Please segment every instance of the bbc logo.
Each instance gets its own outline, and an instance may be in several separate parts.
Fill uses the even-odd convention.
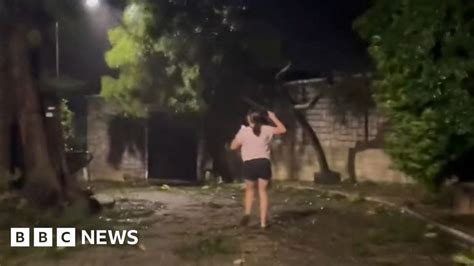
[[[78,245],[126,245],[133,246],[138,244],[139,240],[137,230],[80,230],[78,231],[74,228],[56,228],[54,231],[53,228],[11,228],[10,233],[10,246],[13,247],[65,247],[74,247]],[[78,240],[76,243],[76,232]]]
[[[53,239],[55,238],[57,247],[76,247],[76,228],[56,228],[56,234],[53,234],[53,228],[33,228],[32,241],[33,239],[33,247],[53,247]],[[31,247],[30,228],[11,228],[10,233],[10,247]]]

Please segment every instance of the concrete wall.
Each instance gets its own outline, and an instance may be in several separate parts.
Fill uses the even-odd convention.
[[[93,155],[93,159],[88,167],[90,180],[100,180],[123,181],[130,179],[143,179],[147,177],[147,154],[146,123],[139,120],[135,120],[121,119],[117,117],[118,109],[111,105],[105,103],[101,97],[95,96],[88,98],[87,139],[88,150]]]
[[[353,179],[357,181],[390,182],[402,183],[411,182],[411,179],[399,172],[392,169],[392,163],[390,157],[382,150],[384,123],[384,119],[374,110],[362,113],[354,112],[349,109],[338,113],[331,97],[322,97],[315,106],[305,112],[306,116],[321,142],[331,169],[341,173],[343,179]],[[289,124],[289,131],[287,135],[276,140],[273,147],[274,175],[277,180],[299,180],[312,181],[315,172],[319,171],[316,154],[310,143],[309,139],[298,124],[294,120],[289,113],[283,113],[283,119]],[[315,93],[324,92],[331,89],[326,81],[320,80],[291,82],[286,84],[292,93],[294,98],[301,102],[311,98]],[[341,80],[336,80],[336,82],[343,84]]]
[[[336,112],[341,108],[335,108],[334,98],[326,96],[321,98],[313,108],[305,111],[305,115],[321,142],[331,169],[341,173],[343,179],[352,179],[356,181],[389,182],[401,183],[412,182],[410,178],[397,171],[393,170],[390,157],[383,151],[384,119],[374,109],[366,112],[354,112],[350,108],[341,112]],[[117,108],[107,104],[99,97],[89,97],[88,102],[87,136],[88,148],[94,157],[89,167],[90,175],[92,180],[100,179],[122,181],[132,177],[142,179],[147,177],[148,159],[147,126],[145,121],[116,120]],[[297,123],[289,110],[288,106],[281,106],[279,113],[290,131],[284,136],[276,139],[273,144],[273,168],[275,180],[298,180],[313,181],[314,173],[320,171],[316,155],[308,137]],[[301,102],[311,98],[315,93],[323,92],[328,95],[328,90],[332,89],[325,80],[307,80],[287,84],[294,98]],[[354,81],[346,82],[336,78],[336,86],[353,85]]]

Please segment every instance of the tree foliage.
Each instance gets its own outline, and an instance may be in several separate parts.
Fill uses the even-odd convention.
[[[370,43],[369,51],[375,62],[377,74],[375,84],[375,100],[389,120],[390,132],[387,138],[387,149],[393,158],[396,166],[419,181],[430,186],[439,185],[443,179],[452,174],[450,166],[463,159],[474,147],[474,52],[472,48],[474,44],[474,6],[472,2],[460,0],[445,1],[441,0],[414,0],[392,1],[377,0],[372,8],[355,22],[355,27],[362,37]]]
[[[202,173],[203,160],[209,155],[213,162],[214,170],[222,176],[225,181],[232,181],[232,173],[225,145],[234,135],[248,107],[242,100],[242,95],[261,100],[273,97],[274,70],[287,60],[282,59],[281,42],[277,31],[259,18],[256,11],[229,1],[211,0],[194,1],[172,0],[154,0],[136,1],[130,0],[124,12],[121,25],[109,31],[109,37],[112,47],[106,54],[106,61],[109,67],[117,71],[115,77],[102,77],[102,94],[107,101],[117,104],[122,110],[124,115],[142,117],[155,112],[164,112],[191,115],[198,131],[199,137],[198,174]]]
[[[127,115],[145,116],[151,107],[183,113],[201,113],[219,95],[219,91],[226,90],[227,97],[254,86],[256,81],[252,71],[272,65],[280,59],[280,44],[278,39],[262,35],[260,29],[267,25],[255,23],[253,28],[245,27],[243,13],[245,7],[220,5],[215,1],[189,1],[185,2],[160,0],[161,1],[131,1],[124,12],[122,25],[109,31],[109,38],[113,48],[106,53],[106,61],[109,67],[118,70],[118,77],[103,77],[102,82],[102,95],[108,100],[119,104]]]

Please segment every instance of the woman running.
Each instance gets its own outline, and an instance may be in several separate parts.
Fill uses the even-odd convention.
[[[232,142],[230,147],[233,151],[241,147],[241,154],[243,162],[243,175],[245,182],[244,215],[241,222],[243,226],[247,225],[250,217],[256,184],[258,184],[258,188],[260,204],[260,225],[262,229],[266,228],[267,224],[268,202],[267,187],[272,175],[270,156],[270,143],[274,135],[280,135],[286,133],[286,128],[273,112],[268,111],[268,116],[276,127],[263,125],[264,118],[259,112],[251,111],[247,116],[247,121],[250,126],[242,126]]]

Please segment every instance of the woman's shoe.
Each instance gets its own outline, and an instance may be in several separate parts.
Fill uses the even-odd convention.
[[[271,226],[272,225],[267,222],[266,224],[260,224],[260,228],[263,230],[266,230],[270,228]]]

